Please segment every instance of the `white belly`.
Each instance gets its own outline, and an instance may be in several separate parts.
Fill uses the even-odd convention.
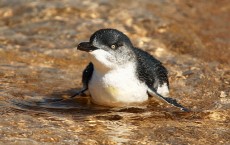
[[[92,99],[92,101],[96,104],[97,104],[105,106],[120,106],[131,105],[136,103],[140,103],[146,101],[148,98],[147,90],[147,86],[143,83],[138,80],[134,73],[134,67],[132,66],[127,66],[127,67],[116,69],[108,72],[104,74],[100,73],[95,70],[94,71],[91,79],[89,83],[89,91],[91,95]]]

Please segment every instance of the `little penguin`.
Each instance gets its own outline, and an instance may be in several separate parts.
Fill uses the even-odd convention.
[[[78,50],[84,51],[89,53],[90,59],[91,62],[87,65],[83,72],[82,79],[83,86],[81,90],[71,97],[74,97],[83,94],[87,89],[90,94],[92,102],[99,105],[114,107],[115,106],[127,106],[138,103],[142,103],[148,100],[149,96],[155,97],[183,110],[184,111],[189,111],[174,99],[169,97],[169,88],[168,73],[166,69],[161,62],[145,51],[135,47],[133,45],[129,38],[123,33],[115,29],[100,29],[91,35],[89,42],[81,42],[77,47]]]

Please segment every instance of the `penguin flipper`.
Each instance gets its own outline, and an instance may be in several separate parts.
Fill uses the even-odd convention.
[[[169,104],[170,104],[181,109],[182,111],[189,112],[190,110],[186,108],[179,103],[178,104],[177,100],[169,97],[165,97],[157,92],[156,89],[155,89],[152,87],[147,87],[149,88],[147,92],[152,96],[156,96],[162,100],[168,103]]]
[[[93,64],[90,62],[86,67],[83,72],[82,77],[82,82],[83,86],[82,89],[70,97],[71,98],[73,98],[82,94],[86,91],[88,90],[88,84],[92,76],[94,68]]]

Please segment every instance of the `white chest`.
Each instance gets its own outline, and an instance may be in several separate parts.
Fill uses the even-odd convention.
[[[93,73],[92,77],[89,83],[89,91],[91,95],[92,99],[93,102],[100,105],[109,106],[122,106],[134,103],[138,103],[146,101],[148,99],[147,90],[147,86],[143,83],[138,80],[134,72],[135,67],[130,64],[125,66],[109,71],[105,73],[101,73],[99,72],[95,69]]]

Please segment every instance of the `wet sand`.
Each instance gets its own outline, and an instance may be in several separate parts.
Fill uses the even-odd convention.
[[[0,139],[0,144],[138,144],[230,144],[230,32],[229,22],[230,18],[230,4],[228,0],[211,0],[207,2],[203,0],[193,1],[171,0],[138,0],[134,2],[116,0],[78,1],[73,0],[53,1],[43,0],[39,1],[25,0],[0,0],[0,7]],[[183,112],[169,105],[161,105],[150,98],[146,106],[120,108],[107,108],[91,104],[88,96],[60,102],[51,103],[52,99],[65,98],[77,92],[81,86],[81,73],[85,66],[89,63],[88,54],[77,50],[73,44],[88,40],[92,32],[102,28],[115,28],[121,30],[130,37],[135,46],[147,51],[161,61],[169,71],[169,76],[171,95],[184,105],[193,111],[189,112]]]

